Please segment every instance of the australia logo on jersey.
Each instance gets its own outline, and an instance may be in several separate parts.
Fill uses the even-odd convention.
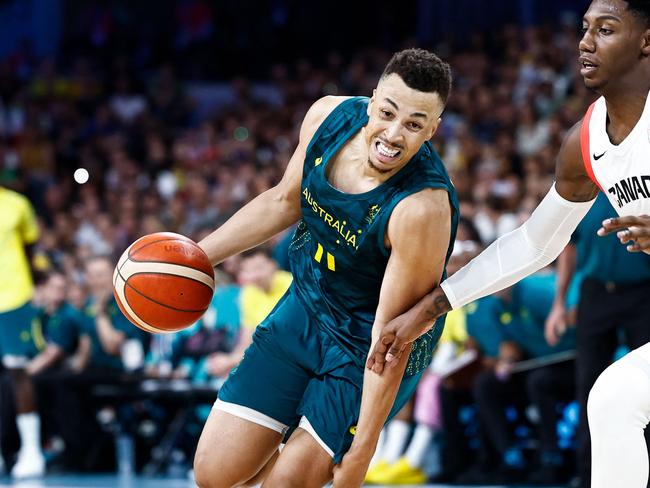
[[[349,229],[347,226],[347,221],[338,218],[331,214],[317,202],[307,187],[304,189],[302,193],[308,205],[319,218],[339,235],[350,246],[358,250],[357,239],[357,235],[363,232],[360,230],[355,231]]]
[[[646,175],[642,176],[634,176],[621,180],[606,191],[614,197],[619,208],[621,208],[625,205],[637,200],[640,198],[650,198],[650,188],[648,183],[650,182],[650,175]]]
[[[364,220],[368,225],[372,224],[372,223],[379,212],[380,212],[381,208],[379,205],[375,204],[369,207],[367,214]]]

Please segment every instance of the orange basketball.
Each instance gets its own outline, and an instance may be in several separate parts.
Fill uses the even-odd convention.
[[[142,237],[127,248],[119,260],[113,275],[113,289],[115,298],[122,312],[134,325],[148,332],[167,333],[178,331],[196,322],[208,308],[214,291],[214,270],[205,252],[193,240],[178,234],[167,232],[159,232]]]

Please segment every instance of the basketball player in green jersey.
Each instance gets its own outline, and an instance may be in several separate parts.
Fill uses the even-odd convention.
[[[413,345],[409,361],[382,376],[363,369],[370,346],[383,324],[413,305],[418,298],[441,280],[454,241],[458,214],[457,198],[439,157],[428,142],[437,128],[451,85],[450,67],[429,51],[411,49],[396,54],[389,62],[371,99],[360,97],[326,97],[316,102],[304,117],[298,145],[279,184],[256,198],[200,243],[214,264],[262,242],[299,221],[289,252],[294,282],[280,302],[254,333],[253,342],[222,388],[200,439],[195,460],[196,481],[201,488],[249,486],[263,482],[266,487],[321,487],[333,478],[335,488],[361,486],[382,426],[390,415],[396,412],[413,392],[442,330],[442,322]],[[287,444],[280,454],[277,447],[287,438]]]

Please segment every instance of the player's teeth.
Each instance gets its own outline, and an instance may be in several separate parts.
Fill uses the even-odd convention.
[[[400,151],[396,149],[392,150],[390,149],[381,142],[379,142],[378,147],[380,153],[385,156],[389,157],[393,157]]]

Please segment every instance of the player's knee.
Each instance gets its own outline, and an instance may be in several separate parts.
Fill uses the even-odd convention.
[[[194,466],[193,464],[195,482],[199,488],[211,488],[216,485],[214,485],[211,483],[213,475],[212,471],[206,461],[204,457],[197,452],[194,461]]]
[[[588,418],[591,429],[611,429],[615,431],[621,428],[630,426],[644,428],[650,420],[648,414],[650,407],[647,393],[650,389],[650,384],[645,370],[637,365],[633,356],[626,357],[609,366],[598,378],[589,395],[587,410]]]
[[[228,478],[228,469],[221,469],[220,463],[215,461],[214,455],[211,456],[203,450],[199,449],[195,455],[194,464],[194,472],[195,482],[199,488],[233,488],[239,484],[235,481]]]
[[[591,428],[598,427],[603,428],[608,425],[613,427],[615,423],[626,418],[635,407],[630,397],[634,392],[634,385],[630,385],[628,380],[631,373],[626,361],[620,361],[611,365],[600,375],[589,393],[587,408],[588,418]]]

